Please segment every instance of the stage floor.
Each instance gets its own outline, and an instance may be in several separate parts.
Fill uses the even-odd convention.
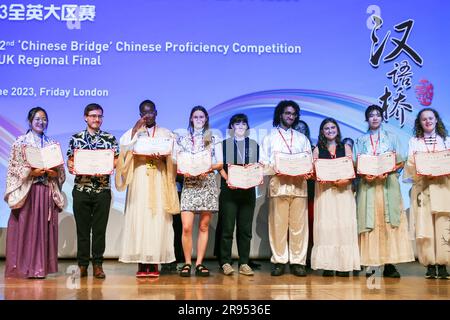
[[[309,270],[307,277],[297,277],[287,273],[279,277],[270,277],[270,263],[266,261],[256,261],[263,265],[252,277],[235,274],[231,276],[225,276],[221,273],[215,260],[205,261],[211,272],[211,277],[196,277],[193,273],[190,278],[183,278],[176,274],[164,274],[157,278],[142,278],[138,280],[135,276],[137,265],[120,263],[116,260],[106,260],[104,264],[106,279],[100,280],[92,277],[92,267],[89,268],[89,277],[81,279],[71,276],[76,264],[76,260],[59,260],[59,273],[49,275],[46,279],[13,279],[4,277],[4,260],[0,260],[0,299],[9,300],[202,300],[448,300],[450,296],[450,280],[428,280],[424,278],[425,268],[417,262],[397,265],[402,279],[385,279],[377,274],[371,278],[365,278],[365,272],[361,272],[359,276],[322,278],[321,271]],[[233,267],[237,269],[236,261]]]

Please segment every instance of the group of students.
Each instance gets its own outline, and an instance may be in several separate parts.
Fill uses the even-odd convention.
[[[397,278],[401,276],[393,264],[415,261],[414,253],[408,232],[408,222],[403,206],[398,177],[402,169],[404,179],[412,182],[410,214],[410,224],[415,235],[419,261],[427,267],[426,278],[450,279],[445,266],[449,264],[448,233],[450,218],[450,203],[444,200],[450,195],[450,175],[437,177],[418,175],[415,169],[414,152],[434,152],[450,149],[450,139],[439,115],[434,109],[426,108],[418,112],[407,158],[402,152],[398,137],[382,127],[383,111],[378,105],[371,105],[364,111],[369,131],[355,141],[353,149],[343,143],[338,122],[331,118],[324,119],[320,126],[317,145],[313,150],[308,137],[298,131],[300,108],[295,101],[283,100],[274,108],[273,129],[263,140],[261,146],[248,136],[250,126],[248,117],[241,113],[232,116],[228,126],[230,138],[223,140],[210,132],[208,111],[199,105],[191,110],[187,135],[178,135],[156,124],[157,110],[153,101],[145,100],[139,105],[140,119],[117,142],[113,135],[101,130],[103,110],[99,104],[90,104],[83,110],[87,128],[71,137],[67,153],[69,173],[75,174],[73,156],[76,149],[113,149],[115,156],[115,184],[118,191],[127,190],[123,239],[119,262],[139,264],[136,277],[159,277],[159,264],[169,264],[175,261],[173,221],[181,211],[181,241],[185,261],[178,274],[183,277],[191,276],[193,266],[197,276],[210,276],[210,271],[203,263],[207,246],[209,225],[213,214],[218,213],[220,231],[216,236],[217,256],[224,275],[232,275],[235,271],[232,265],[232,247],[235,227],[239,261],[239,273],[250,276],[254,274],[249,258],[256,193],[254,187],[247,189],[235,188],[228,183],[228,165],[262,164],[266,175],[270,176],[267,188],[269,199],[268,233],[271,252],[272,276],[283,275],[287,264],[295,276],[306,276],[306,263],[310,239],[308,223],[308,187],[315,178],[314,172],[301,176],[282,175],[274,170],[276,153],[311,153],[313,159],[332,159],[351,156],[355,162],[358,154],[380,155],[387,152],[395,152],[396,164],[394,171],[379,176],[359,175],[355,196],[351,179],[330,182],[316,181],[314,196],[314,220],[311,268],[323,270],[323,276],[346,276],[363,266],[384,266],[383,276]],[[31,129],[13,143],[9,162],[5,200],[12,209],[8,223],[5,277],[43,278],[57,270],[58,213],[64,207],[64,198],[61,191],[65,178],[63,165],[49,170],[31,168],[22,154],[24,146],[43,147],[56,142],[45,134],[49,117],[44,109],[37,107],[30,110],[27,118]],[[106,278],[102,266],[105,247],[105,236],[111,200],[111,183],[109,175],[75,175],[73,192],[73,209],[77,231],[77,258],[81,277],[87,277],[92,254],[93,276],[100,279]],[[184,174],[181,195],[177,191],[177,152],[197,153],[205,150],[212,156],[210,170],[197,176]],[[169,138],[176,142],[171,155],[134,153],[135,144],[141,137]],[[194,216],[199,215],[196,255],[196,262],[192,264]],[[216,183],[215,172],[221,175],[220,189]]]

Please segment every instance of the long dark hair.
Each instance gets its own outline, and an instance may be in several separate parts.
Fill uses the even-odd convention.
[[[420,118],[422,113],[426,111],[430,111],[433,112],[437,121],[436,126],[436,134],[440,136],[445,140],[448,134],[444,124],[438,113],[435,109],[431,108],[423,108],[417,115],[413,132],[416,137],[420,138],[424,137],[424,132],[420,122]]]
[[[190,113],[189,120],[188,130],[191,135],[193,135],[194,131],[194,125],[193,127],[192,117],[194,113],[194,112],[199,111],[203,112],[205,114],[206,120],[203,129],[204,134],[203,136],[203,140],[205,148],[209,146],[212,140],[212,135],[210,130],[209,129],[209,116],[207,110],[202,106],[197,106],[193,107]]]
[[[280,118],[282,114],[285,110],[285,108],[290,107],[294,108],[297,115],[292,125],[292,129],[296,127],[299,121],[300,112],[300,108],[298,104],[294,101],[290,100],[284,100],[279,102],[275,109],[274,113],[273,122],[273,127],[275,127],[279,126],[281,121]]]
[[[48,114],[47,114],[46,110],[40,107],[34,107],[28,111],[27,119],[29,123],[30,128],[27,131],[27,133],[31,131],[31,124],[37,112],[41,111],[45,114],[47,121],[44,130],[47,129],[49,120]]]
[[[337,146],[341,147],[342,145],[340,128],[337,122],[334,118],[326,118],[321,122],[320,126],[318,140],[318,146],[324,149],[327,149],[327,140],[323,132],[323,130],[324,126],[328,123],[332,123],[336,125],[337,130],[337,134],[335,140]]]

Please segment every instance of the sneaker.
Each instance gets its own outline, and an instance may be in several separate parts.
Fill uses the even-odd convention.
[[[160,274],[158,270],[158,265],[156,264],[149,264],[147,268],[147,272],[146,272],[148,277],[159,277]]]
[[[296,264],[291,264],[290,266],[290,270],[291,274],[295,275],[296,276],[302,277],[306,276],[306,268],[304,265]]]
[[[435,279],[437,278],[436,267],[435,265],[428,265],[427,267],[427,271],[425,275],[425,278],[428,279]]]
[[[437,277],[438,279],[442,279],[449,280],[450,278],[450,276],[446,269],[446,266],[444,265],[438,265],[438,273]]]
[[[222,265],[222,268],[224,275],[232,275],[234,273],[234,269],[232,267],[229,263],[226,263]]]
[[[284,274],[285,270],[285,264],[277,263],[273,263],[275,264],[272,264],[271,276],[280,276]]]
[[[332,270],[323,270],[322,276],[325,277],[334,277],[334,271]]]
[[[254,274],[254,272],[251,267],[247,264],[241,264],[239,268],[239,273],[248,276],[253,276]]]

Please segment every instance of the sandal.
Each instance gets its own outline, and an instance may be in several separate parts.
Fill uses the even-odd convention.
[[[181,269],[180,272],[180,276],[183,277],[190,277],[191,275],[191,264],[184,264]]]
[[[209,269],[205,266],[202,264],[200,264],[196,266],[195,275],[197,276],[206,277],[210,275]]]

